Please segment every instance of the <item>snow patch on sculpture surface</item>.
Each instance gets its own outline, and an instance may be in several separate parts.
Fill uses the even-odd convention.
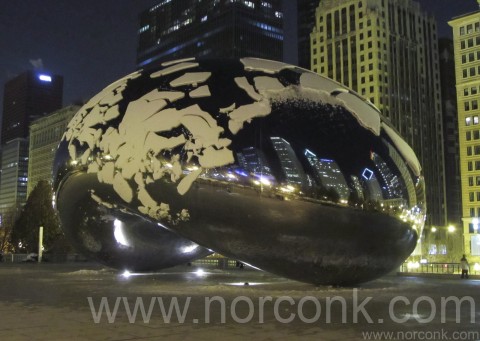
[[[234,78],[235,85],[244,92],[253,102],[241,105],[234,103],[217,111],[223,117],[227,117],[226,128],[222,127],[214,116],[196,103],[179,109],[175,104],[185,98],[198,99],[212,97],[211,89],[208,82],[213,73],[198,70],[200,65],[192,59],[163,63],[164,68],[149,75],[149,79],[162,79],[168,75],[170,88],[163,86],[152,90],[135,100],[128,102],[122,118],[119,106],[128,82],[143,75],[139,71],[111,84],[82,107],[69,124],[63,138],[69,142],[68,149],[71,159],[87,167],[87,173],[96,173],[99,182],[111,185],[122,200],[128,204],[137,199],[141,204],[140,211],[154,218],[167,219],[172,224],[188,217],[188,212],[172,214],[168,203],[156,202],[146,188],[148,184],[162,179],[174,182],[180,195],[185,195],[203,171],[233,164],[235,160],[232,150],[228,148],[232,141],[225,137],[226,129],[234,136],[253,120],[270,115],[272,111],[272,103],[293,100],[303,100],[343,107],[353,115],[361,125],[378,136],[381,128],[380,114],[371,105],[336,82],[284,63],[245,57],[242,61],[246,72],[244,76]],[[408,145],[382,125],[405,157],[416,174],[420,172],[418,161]],[[277,74],[285,70],[300,71],[299,84],[283,85]],[[188,156],[187,163],[198,168],[192,171],[180,161],[179,148]],[[109,122],[120,120],[116,127]],[[265,75],[256,75],[262,71]]]

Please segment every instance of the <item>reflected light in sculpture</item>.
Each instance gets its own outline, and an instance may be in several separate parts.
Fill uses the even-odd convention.
[[[114,232],[114,236],[117,242],[122,245],[127,247],[131,245],[129,245],[125,236],[123,233],[122,228],[122,223],[120,220],[116,219],[114,221],[114,228],[115,226]]]
[[[415,248],[425,220],[425,194],[421,166],[412,149],[372,104],[342,85],[312,72],[283,63],[252,58],[237,60],[205,60],[189,59],[167,63],[133,73],[109,85],[82,107],[69,124],[56,154],[54,183],[58,212],[67,236],[81,252],[110,266],[133,271],[152,271],[188,262],[215,252],[285,277],[315,284],[351,285],[378,278],[399,266]]]

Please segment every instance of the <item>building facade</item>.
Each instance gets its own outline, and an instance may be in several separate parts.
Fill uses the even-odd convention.
[[[27,71],[10,80],[5,84],[4,93],[1,142],[2,153],[0,169],[0,225],[4,223],[2,217],[12,214],[6,214],[13,209],[16,211],[26,202],[27,196],[29,144],[28,142],[29,124],[34,120],[62,107],[63,94],[63,77],[35,71]]]
[[[344,1],[322,0],[317,8],[315,26],[311,36],[311,70],[335,80],[356,91],[376,105],[414,149],[422,165],[426,184],[427,224],[446,225],[446,206],[442,119],[438,45],[435,20],[422,12],[418,3],[410,0],[348,0]]]
[[[8,215],[12,219],[16,218],[9,213],[13,210],[18,213],[18,208],[26,202],[27,196],[28,168],[28,139],[22,138],[18,138],[9,141],[2,146],[2,155],[1,159],[2,165],[2,173],[0,179],[0,222],[3,226],[4,223],[12,223],[4,221]]]
[[[163,0],[156,5],[140,14],[139,43],[137,53],[137,68],[143,68],[149,65],[177,59],[193,57],[254,57],[278,60],[283,60],[283,16],[281,0],[205,0],[200,2],[196,0]]]
[[[17,138],[28,138],[30,122],[37,118],[61,108],[63,96],[63,77],[29,70],[10,80],[5,84],[4,93],[1,142],[2,145],[11,140]]]
[[[31,123],[30,127],[29,146],[28,171],[28,175],[27,198],[39,181],[44,180],[51,182],[53,174],[53,163],[58,145],[59,144],[68,124],[80,107],[72,105],[56,111],[49,115],[38,119]]]
[[[480,115],[479,105],[480,99],[480,11],[460,16],[452,19],[449,23],[453,30],[455,61],[456,86],[458,117],[461,181],[462,203],[462,210],[464,250],[466,254],[480,258],[480,236],[479,231],[480,209]]]
[[[458,227],[462,226],[462,216],[461,193],[459,143],[458,123],[456,89],[455,68],[453,42],[451,39],[443,38],[439,40],[440,64],[440,76],[441,80],[443,124],[444,134],[445,170],[447,214],[447,223]]]

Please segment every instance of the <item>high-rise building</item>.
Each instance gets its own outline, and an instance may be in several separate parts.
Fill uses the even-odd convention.
[[[0,187],[0,219],[13,209],[15,210],[26,202],[27,194],[28,170],[28,144],[29,124],[35,119],[61,108],[63,93],[63,77],[35,71],[27,71],[8,81],[5,85],[4,94],[1,143],[2,147]],[[0,223],[3,223],[3,218]]]
[[[38,119],[30,124],[29,147],[28,170],[28,176],[27,197],[31,192],[39,181],[44,180],[51,182],[52,178],[53,164],[56,151],[59,144],[68,124],[80,107],[73,105],[56,111],[44,117]]]
[[[336,190],[342,200],[348,200],[350,193],[350,189],[347,184],[346,180],[337,163],[333,160],[325,159],[321,159],[317,157],[314,153],[307,149],[305,151],[305,155],[312,169],[316,179],[318,181],[326,188],[332,188]]]
[[[318,7],[320,0],[297,0],[297,16],[298,30],[297,34],[298,44],[298,66],[304,68],[309,69],[310,67],[311,46],[310,35],[315,25],[315,16],[316,8]]]
[[[247,147],[242,150],[237,156],[239,160],[239,165],[246,170],[256,175],[261,176],[271,176],[271,170],[269,166],[266,158],[262,151],[262,150],[252,147]]]
[[[19,207],[25,203],[27,198],[28,164],[28,139],[22,138],[18,138],[9,141],[2,146],[2,155],[1,160],[2,168],[2,172],[0,180],[0,219],[2,223],[6,223],[3,218],[10,211]]]
[[[480,257],[480,236],[479,231],[480,209],[480,113],[479,105],[480,95],[480,10],[451,19],[449,23],[453,30],[456,79],[456,86],[458,117],[460,160],[462,202],[462,209],[464,252],[472,256]]]
[[[17,138],[24,138],[28,137],[29,131],[29,125],[31,121],[37,118],[61,108],[63,95],[63,76],[51,75],[35,71],[27,71],[10,80],[5,84],[4,95],[2,126],[1,143],[2,145],[11,140]]]
[[[306,69],[310,69],[311,50],[310,43],[310,35],[315,24],[315,12],[321,0],[290,0],[286,1],[283,1],[284,21],[284,61],[291,64],[297,65]]]
[[[461,227],[462,222],[460,167],[459,142],[457,107],[455,69],[453,41],[451,39],[443,38],[439,40],[440,64],[440,73],[441,83],[444,138],[446,194],[447,212],[447,218],[448,224],[453,224]]]
[[[140,14],[139,43],[137,53],[137,67],[142,68],[150,64],[191,57],[254,57],[278,60],[283,60],[283,14],[280,0],[205,0],[201,1],[193,0],[163,0],[156,5]]]
[[[427,214],[428,223],[438,225],[446,225],[446,208],[442,121],[438,45],[435,20],[421,11],[419,3],[409,0],[322,0],[316,10],[316,22],[311,37],[311,69],[316,72],[342,83],[356,91],[376,105],[393,124],[399,132],[413,148],[422,163],[426,186]]]
[[[280,162],[281,167],[285,178],[285,183],[298,186],[301,188],[307,187],[309,182],[308,178],[304,171],[300,161],[296,155],[295,152],[288,141],[280,137],[270,137],[271,142]]]

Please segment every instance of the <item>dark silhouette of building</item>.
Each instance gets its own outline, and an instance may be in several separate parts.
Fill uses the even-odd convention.
[[[321,0],[297,0],[297,20],[298,30],[297,34],[298,38],[298,66],[307,69],[311,69],[311,40],[310,35],[312,32],[315,25],[315,12]]]
[[[29,153],[28,148],[29,126],[32,121],[61,108],[63,96],[63,77],[36,71],[27,71],[8,81],[5,85],[4,93],[2,127],[0,169],[0,226],[8,222],[7,217],[14,222],[17,211],[25,202],[27,198],[28,166]]]
[[[27,138],[29,131],[29,124],[32,120],[52,112],[61,108],[63,96],[63,76],[55,76],[40,72],[34,71],[28,71],[10,80],[5,84],[3,110],[1,144],[3,145],[10,140],[18,138]]]
[[[442,101],[443,124],[444,132],[445,174],[446,190],[447,222],[462,226],[462,210],[461,193],[460,166],[459,139],[457,101],[455,70],[455,60],[453,42],[452,40],[443,38],[439,40],[439,59]]]
[[[137,67],[142,68],[150,64],[191,57],[255,57],[283,61],[283,15],[281,0],[253,0],[249,1],[205,0],[200,2],[196,0],[163,0],[156,5],[140,14],[139,43],[137,53]]]

